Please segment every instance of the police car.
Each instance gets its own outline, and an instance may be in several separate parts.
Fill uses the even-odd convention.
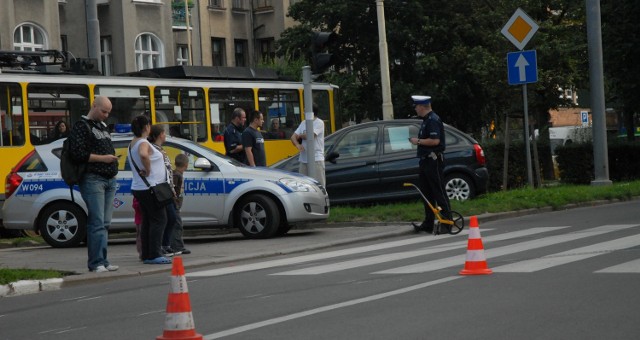
[[[294,223],[323,220],[329,217],[329,198],[325,189],[314,179],[294,173],[266,168],[251,168],[203,146],[185,139],[168,137],[163,147],[173,162],[177,154],[186,154],[189,159],[188,169],[184,174],[184,198],[181,215],[185,227],[233,226],[238,228],[246,238],[266,238],[287,233]],[[4,227],[8,229],[38,230],[47,243],[54,247],[73,247],[86,239],[87,208],[76,185],[73,202],[69,188],[61,178],[59,160],[63,139],[50,144],[37,146],[15,166],[6,179],[6,200],[2,209]],[[132,174],[127,160],[129,143],[133,136],[113,136],[113,142],[119,159],[118,187],[113,204],[114,208],[110,230],[132,229],[134,225],[131,188]]]

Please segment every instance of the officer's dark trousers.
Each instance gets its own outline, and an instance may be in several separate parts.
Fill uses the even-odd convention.
[[[441,213],[444,218],[451,219],[449,199],[444,189],[444,178],[443,174],[444,164],[444,160],[442,155],[436,158],[426,157],[420,160],[420,188],[423,193],[431,203],[432,205],[436,205],[442,208]],[[433,222],[435,217],[432,211],[425,201],[424,203],[425,217],[425,225],[429,226],[433,226]]]

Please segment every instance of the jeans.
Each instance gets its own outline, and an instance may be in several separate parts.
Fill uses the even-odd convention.
[[[171,244],[173,239],[174,229],[175,224],[177,219],[177,211],[175,203],[173,201],[166,206],[167,219],[167,223],[164,230],[162,241],[162,248],[171,248]],[[176,250],[178,249],[173,249]]]
[[[180,251],[185,249],[183,238],[183,229],[182,220],[180,215],[180,211],[176,207],[175,214],[175,222],[173,228],[173,238],[171,242],[171,248],[175,250]]]
[[[94,270],[101,265],[108,266],[109,262],[107,258],[108,231],[111,221],[117,182],[115,178],[108,179],[96,174],[90,173],[86,173],[79,185],[80,189],[81,195],[87,207],[88,212],[87,223],[87,234],[88,266],[89,270]]]
[[[142,213],[142,222],[140,234],[141,240],[141,260],[152,260],[163,255],[161,248],[164,230],[167,223],[167,210],[165,206],[159,204],[156,200],[150,189],[146,190],[132,190],[132,193],[139,202]]]

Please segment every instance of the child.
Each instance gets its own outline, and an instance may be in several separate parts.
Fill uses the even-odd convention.
[[[183,238],[183,227],[180,212],[183,201],[183,182],[184,184],[183,172],[187,169],[189,160],[187,156],[183,154],[178,154],[175,159],[175,169],[173,172],[173,176],[174,190],[176,194],[175,203],[175,210],[176,216],[171,244],[171,248],[182,254],[189,254],[192,252],[185,248]]]

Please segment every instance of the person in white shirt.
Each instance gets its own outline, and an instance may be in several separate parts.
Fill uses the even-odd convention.
[[[314,142],[315,150],[314,160],[311,160],[315,168],[316,179],[326,188],[324,156],[324,134],[325,128],[324,121],[317,116],[318,109],[316,105],[313,105],[313,109],[314,115],[313,124]],[[306,175],[309,175],[309,157],[307,151],[307,144],[306,121],[302,121],[292,136],[291,140],[294,146],[300,151],[299,156],[299,173]]]

